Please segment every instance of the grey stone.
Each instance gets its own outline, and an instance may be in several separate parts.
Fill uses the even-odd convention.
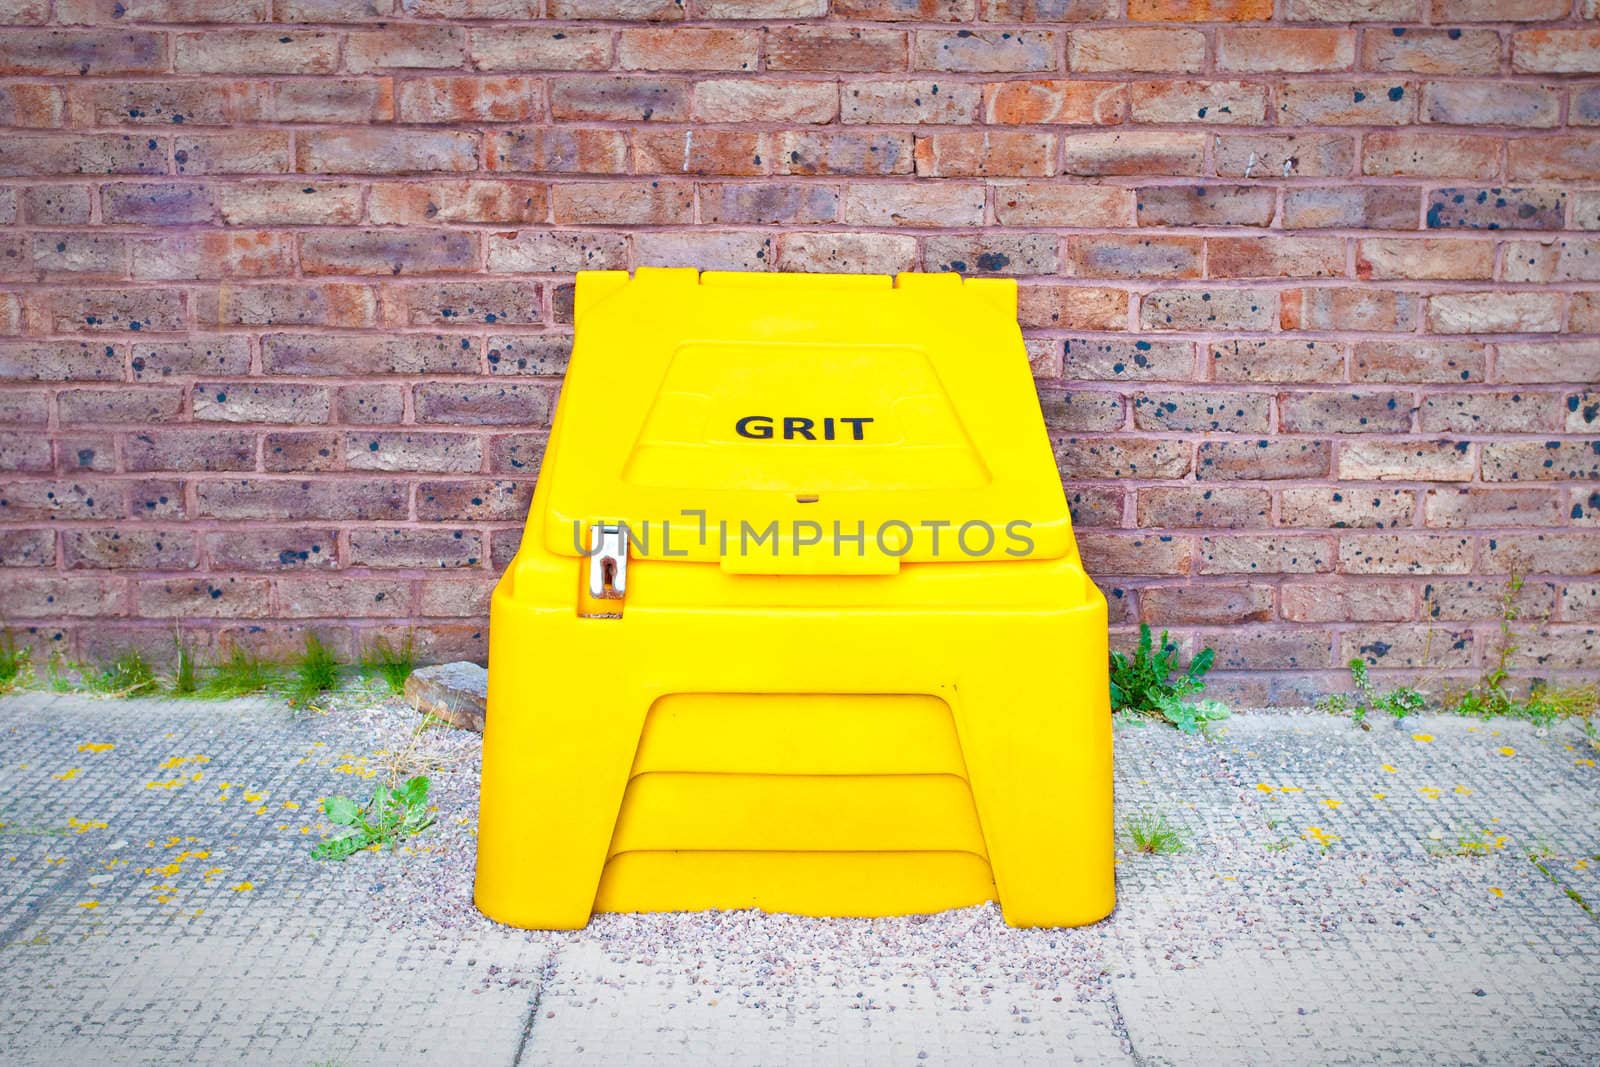
[[[418,710],[444,720],[460,728],[482,733],[484,729],[488,675],[485,668],[468,660],[418,668],[407,678],[404,688],[405,700]]]

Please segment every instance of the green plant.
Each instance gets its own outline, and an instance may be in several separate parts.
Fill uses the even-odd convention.
[[[429,780],[426,776],[415,776],[393,790],[387,785],[377,786],[370,801],[364,807],[351,799],[340,796],[326,798],[323,807],[327,818],[336,825],[351,828],[348,833],[323,841],[312,849],[311,857],[322,860],[343,860],[361,850],[386,843],[396,847],[401,838],[419,833],[434,823],[426,808]]]
[[[1349,661],[1349,667],[1355,687],[1355,693],[1332,694],[1317,700],[1317,707],[1322,711],[1335,714],[1350,714],[1356,723],[1366,727],[1365,720],[1370,711],[1384,712],[1397,719],[1421,712],[1426,707],[1426,698],[1419,690],[1406,686],[1381,690],[1371,682],[1366,663],[1358,657]]]
[[[216,664],[211,674],[199,691],[201,695],[212,698],[227,698],[253,694],[269,688],[280,680],[279,674],[269,663],[236,645],[230,648],[228,656]]]
[[[1204,690],[1203,676],[1213,667],[1215,651],[1208,647],[1195,655],[1185,668],[1181,665],[1176,644],[1170,641],[1168,631],[1162,631],[1159,647],[1154,643],[1149,625],[1141,624],[1139,642],[1132,660],[1120,652],[1112,652],[1110,659],[1110,693],[1113,712],[1129,711],[1164,719],[1186,733],[1198,733],[1211,722],[1228,717],[1227,706],[1216,700],[1191,701],[1184,698]]]
[[[102,671],[86,673],[85,684],[90,690],[103,695],[125,697],[144,695],[152,693],[157,689],[157,681],[153,671],[138,651],[132,650],[121,655]]]
[[[177,658],[171,691],[177,696],[192,696],[198,691],[197,665],[193,650],[181,635],[175,635],[174,640]]]
[[[294,665],[295,679],[291,695],[291,702],[298,705],[308,705],[323,693],[338,686],[339,665],[332,652],[321,641],[315,633],[307,633],[305,641],[305,650]]]
[[[1521,567],[1513,567],[1501,595],[1499,629],[1500,633],[1495,664],[1469,689],[1454,697],[1453,710],[1458,714],[1479,718],[1509,717],[1524,718],[1544,726],[1560,717],[1589,715],[1600,702],[1600,691],[1592,685],[1553,687],[1537,680],[1530,684],[1527,697],[1519,698],[1512,691],[1511,663],[1520,647],[1521,638],[1514,625],[1521,616],[1519,597],[1526,583]]]
[[[1188,832],[1171,824],[1165,816],[1159,813],[1146,812],[1130,816],[1124,820],[1124,830],[1133,851],[1144,854],[1161,855],[1175,854],[1187,851],[1189,845]]]
[[[364,678],[380,677],[385,681],[392,693],[398,695],[403,693],[405,682],[415,668],[412,636],[407,634],[397,648],[384,637],[377,637],[360,656],[359,668]]]
[[[26,647],[19,647],[9,629],[0,630],[0,693],[7,692],[16,685],[29,661],[30,650]]]
[[[85,672],[69,663],[61,652],[55,651],[48,656],[46,662],[46,687],[51,691],[60,693],[77,691]]]

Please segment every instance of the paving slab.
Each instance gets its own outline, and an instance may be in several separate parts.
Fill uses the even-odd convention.
[[[399,700],[361,691],[340,694],[324,711],[292,710],[276,699],[123,701],[31,692],[0,699],[0,1063],[147,1062],[583,1064],[1040,1063],[1140,1064],[1500,1062],[1586,1064],[1600,1061],[1600,884],[1600,751],[1576,728],[1429,718],[1371,724],[1304,715],[1242,715],[1203,738],[1152,725],[1117,730],[1117,812],[1159,814],[1186,831],[1192,847],[1179,855],[1118,854],[1119,907],[1111,920],[1078,930],[1010,930],[994,906],[883,920],[813,920],[752,912],[598,916],[583,932],[510,931],[471,908],[479,736],[429,728]],[[320,800],[418,772],[430,775],[435,825],[402,847],[323,864],[308,853],[329,831]]]

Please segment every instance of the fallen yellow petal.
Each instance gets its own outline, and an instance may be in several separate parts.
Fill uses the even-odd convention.
[[[77,751],[81,752],[98,753],[112,750],[115,746],[111,743],[95,742],[86,742],[77,746]]]
[[[1434,741],[1434,736],[1427,734],[1417,733],[1412,735],[1412,739],[1418,742],[1426,743]]]
[[[1506,757],[1510,757],[1515,755],[1515,749],[1508,746],[1503,746],[1496,750],[1499,754]]]
[[[1489,887],[1489,892],[1498,898],[1504,898],[1504,891],[1499,887]]]

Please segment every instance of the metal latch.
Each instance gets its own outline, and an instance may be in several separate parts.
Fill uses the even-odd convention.
[[[595,599],[622,599],[626,592],[627,546],[626,528],[619,524],[595,524],[590,529],[589,595]]]

